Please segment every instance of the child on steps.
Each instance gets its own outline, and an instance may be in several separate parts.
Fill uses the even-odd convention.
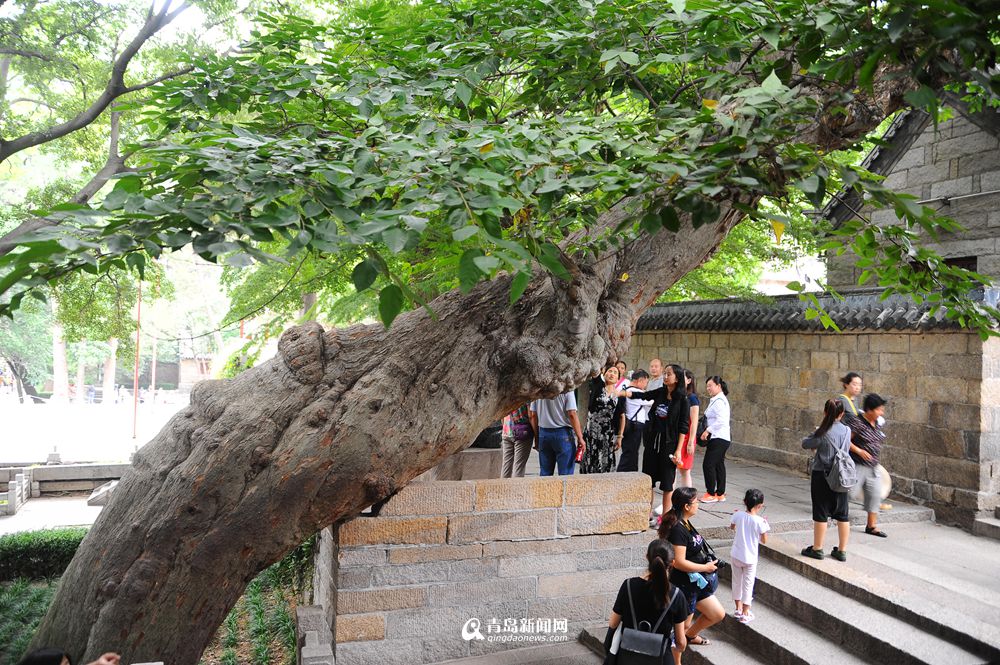
[[[732,515],[730,527],[736,532],[731,551],[732,561],[732,588],[735,605],[734,617],[742,623],[748,623],[754,619],[751,609],[758,557],[759,543],[766,543],[767,533],[770,528],[766,519],[760,515],[764,507],[764,495],[759,489],[748,489],[744,498],[745,511],[737,511]]]

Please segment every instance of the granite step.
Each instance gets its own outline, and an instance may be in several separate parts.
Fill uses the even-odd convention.
[[[789,617],[788,613],[765,602],[755,602],[753,606],[754,621],[744,624],[732,617],[732,593],[728,581],[720,581],[717,597],[730,614],[719,624],[705,633],[710,640],[720,631],[728,635],[730,639],[744,650],[751,650],[771,665],[859,665],[884,661],[868,660],[858,655],[845,645],[813,626],[807,626]],[[693,649],[712,649],[711,645],[705,647],[693,647]]]
[[[948,573],[947,568],[933,561],[925,561],[931,556],[920,551],[919,540],[907,541],[905,530],[897,527],[889,538],[875,544],[854,542],[864,537],[853,535],[848,547],[848,562],[839,562],[829,558],[819,561],[802,557],[799,550],[811,541],[811,533],[802,533],[796,541],[788,535],[771,539],[761,549],[762,561],[761,570],[770,570],[774,564],[803,577],[831,592],[902,622],[923,634],[938,638],[978,657],[980,662],[1000,662],[1000,631],[997,618],[1000,614],[1000,602],[995,591],[997,565],[994,550],[1000,550],[992,541],[990,551],[975,553],[971,551],[981,540],[947,527],[927,526],[926,530],[944,530],[943,536],[935,534],[933,538],[949,543],[954,561],[969,561],[972,569],[978,569],[982,577],[977,583]],[[949,662],[938,657],[928,662]]]
[[[986,537],[1000,540],[1000,518],[979,517],[974,520],[972,528],[972,533],[978,536]]]
[[[768,665],[771,661],[767,659],[759,659],[749,652],[744,645],[740,644],[730,636],[718,630],[706,630],[706,637],[711,641],[710,645],[699,647],[689,646],[682,656],[682,662],[686,665]],[[586,627],[580,637],[581,642],[603,656],[603,642],[607,628],[607,622]]]
[[[981,656],[895,616],[890,612],[884,612],[826,585],[785,567],[773,560],[763,559],[758,564],[754,609],[756,615],[759,601],[765,603],[768,609],[792,617],[812,630],[875,662],[897,665],[935,665],[942,662],[951,665],[982,665],[987,661]],[[831,560],[832,566],[848,567],[848,563]],[[784,546],[775,542],[772,547]]]
[[[579,641],[574,641],[562,643],[532,647],[510,649],[489,654],[445,661],[441,661],[440,665],[530,665],[534,664],[549,665],[599,665],[603,662],[603,658]]]

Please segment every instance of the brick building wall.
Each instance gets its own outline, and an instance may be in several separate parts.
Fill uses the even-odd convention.
[[[978,257],[978,272],[1000,279],[1000,246],[997,239],[1000,229],[1000,193],[989,193],[1000,189],[1000,141],[995,134],[982,129],[957,111],[954,117],[940,124],[936,132],[933,123],[929,123],[886,175],[884,185],[896,191],[909,193],[962,224],[965,230],[952,234],[941,234],[941,242],[927,242],[926,246],[937,251],[945,258]],[[838,289],[855,287],[861,271],[853,265],[856,258],[850,251],[838,256],[831,252],[827,259],[829,285]],[[861,212],[877,223],[896,224],[897,219],[892,209],[874,210],[866,206]],[[944,203],[938,197],[966,197]]]
[[[1000,349],[1000,340],[981,341],[976,334],[956,331],[919,333],[859,332],[826,333],[816,332],[636,332],[626,361],[630,367],[645,367],[653,356],[682,365],[695,373],[702,397],[705,377],[716,373],[728,381],[732,411],[733,456],[805,472],[806,456],[800,441],[820,423],[824,401],[842,390],[838,378],[852,370],[863,374],[866,392],[877,392],[888,399],[882,463],[893,477],[895,495],[933,508],[939,520],[970,527],[975,516],[1000,506]]]
[[[483,635],[490,620],[533,618],[566,619],[568,640],[574,640],[585,625],[606,620],[621,581],[644,570],[650,495],[648,477],[637,473],[565,477],[421,482],[408,485],[384,505],[378,517],[361,517],[321,533],[313,600],[324,607],[335,637],[337,665],[369,663],[428,663],[539,643],[466,641],[461,638],[462,626],[473,616],[483,621]]]

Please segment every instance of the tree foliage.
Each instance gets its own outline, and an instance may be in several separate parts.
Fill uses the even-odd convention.
[[[386,258],[407,251],[434,257],[434,275],[453,279],[464,291],[502,271],[514,273],[510,299],[517,299],[536,265],[567,279],[581,260],[662,228],[677,232],[686,217],[696,226],[715,220],[721,199],[736,189],[781,202],[793,188],[818,207],[838,182],[865,191],[875,205],[895,208],[900,224],[883,228],[858,218],[838,229],[887,292],[942,292],[950,315],[974,327],[989,327],[992,313],[964,296],[979,276],[945,266],[934,254],[918,248],[920,234],[955,229],[954,224],[827,153],[864,136],[882,80],[912,79],[905,101],[934,112],[943,83],[971,83],[996,94],[997,17],[984,6],[941,0],[874,5],[847,0],[765,2],[705,0],[631,3],[625,12],[619,3],[537,1],[511,4],[472,1],[454,4],[377,2],[352,6],[327,24],[287,15],[260,15],[254,39],[233,56],[196,58],[192,75],[164,83],[142,111],[159,144],[142,150],[139,173],[123,175],[98,207],[60,206],[50,214],[63,228],[39,233],[23,250],[0,261],[5,312],[16,308],[26,291],[69,271],[132,267],[142,272],[149,258],[189,244],[202,257],[239,267],[314,252],[344,263],[364,257],[350,268],[357,290],[378,287],[378,313],[387,326],[406,304],[427,302],[417,287]],[[614,230],[596,228],[599,215],[626,199],[634,215]],[[788,220],[751,203],[741,211],[752,218]],[[826,134],[802,137],[799,129],[821,116]],[[267,251],[274,242],[282,243],[282,257]]]

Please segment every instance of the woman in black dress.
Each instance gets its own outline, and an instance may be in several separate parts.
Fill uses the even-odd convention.
[[[616,663],[620,638],[619,626],[636,629],[640,622],[648,622],[652,631],[664,636],[671,648],[665,650],[663,662],[668,664],[668,653],[672,653],[674,665],[680,665],[682,652],[686,649],[685,623],[687,616],[687,599],[679,589],[671,585],[669,575],[674,556],[670,543],[662,539],[651,541],[647,549],[648,570],[644,576],[627,579],[620,588],[609,621],[609,628],[605,641],[605,665]]]
[[[616,462],[616,424],[613,417],[617,403],[617,399],[615,387],[620,380],[619,371],[615,365],[606,369],[601,382],[594,381],[591,385],[586,428],[584,432],[585,450],[580,466],[580,473],[605,473],[614,471]]]

